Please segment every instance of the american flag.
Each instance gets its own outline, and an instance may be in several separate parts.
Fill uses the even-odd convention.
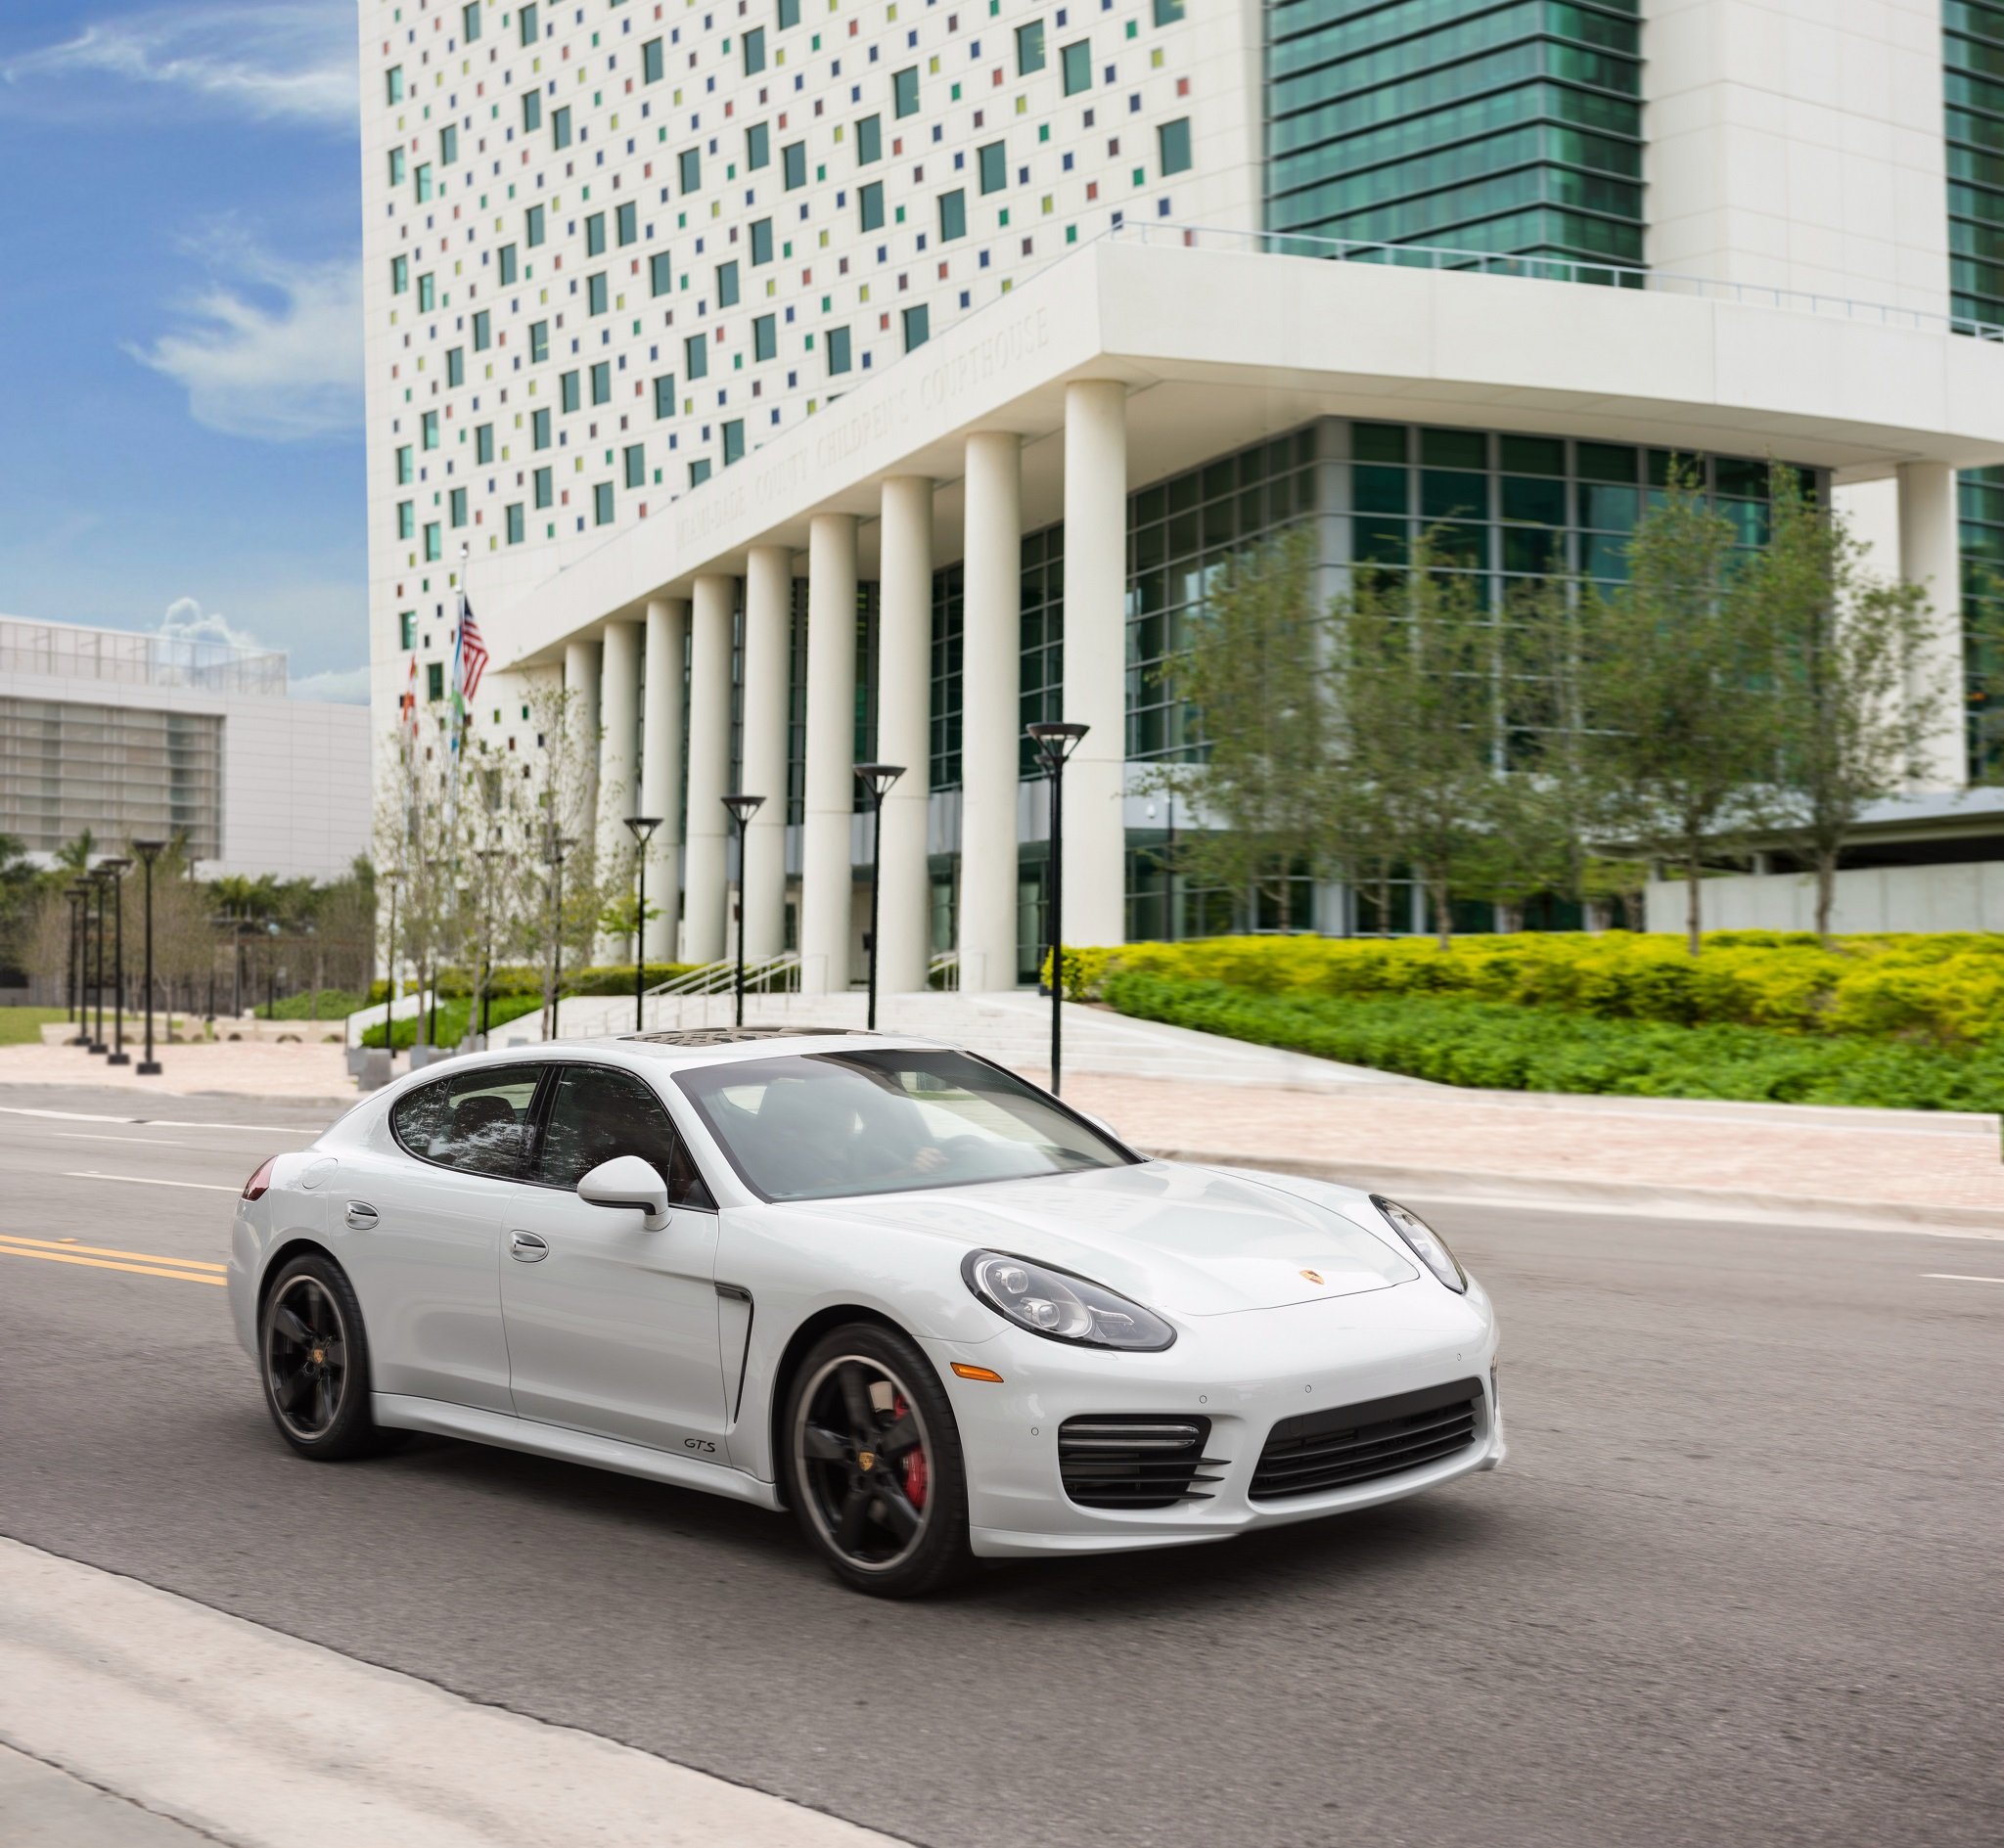
[[[459,679],[461,696],[470,705],[476,695],[488,658],[471,605],[463,597],[462,602],[459,643]]]
[[[417,712],[418,667],[417,654],[412,652],[405,689],[400,700],[401,716],[401,727],[406,734],[415,735],[418,726]]]

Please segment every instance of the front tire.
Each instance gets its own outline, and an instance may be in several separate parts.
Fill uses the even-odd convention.
[[[881,1324],[858,1323],[837,1328],[815,1344],[796,1372],[785,1408],[783,1460],[790,1502],[809,1543],[843,1583],[871,1596],[907,1599],[938,1591],[963,1574],[970,1562],[965,1465],[951,1407],[930,1362],[907,1336]]]
[[[259,1370],[267,1409],[282,1437],[299,1455],[318,1461],[340,1461],[384,1451],[397,1434],[382,1431],[371,1417],[369,1352],[361,1309],[350,1283],[339,1265],[320,1253],[303,1253],[284,1265],[265,1293],[258,1320]]]

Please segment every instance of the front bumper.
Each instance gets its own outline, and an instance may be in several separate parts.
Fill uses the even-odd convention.
[[[1003,1374],[1003,1385],[958,1379],[943,1364],[968,1467],[972,1548],[981,1557],[1110,1552],[1193,1544],[1389,1502],[1501,1462],[1505,1453],[1504,1428],[1492,1382],[1497,1333],[1493,1311],[1478,1285],[1464,1297],[1426,1279],[1389,1288],[1275,1309],[1177,1320],[1178,1341],[1162,1354],[1126,1354],[1067,1347],[1006,1326],[981,1344],[931,1343],[943,1363],[966,1360]],[[1295,1414],[1354,1405],[1472,1376],[1482,1382],[1474,1440],[1451,1456],[1405,1471],[1313,1494],[1254,1500],[1251,1494],[1255,1467],[1274,1423]],[[1058,1429],[1069,1418],[1114,1415],[1204,1416],[1211,1421],[1204,1455],[1220,1461],[1204,1500],[1183,1500],[1168,1508],[1105,1510],[1074,1504],[1064,1487],[1058,1455]]]

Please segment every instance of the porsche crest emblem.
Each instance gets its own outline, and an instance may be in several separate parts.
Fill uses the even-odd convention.
[[[1321,1285],[1325,1283],[1323,1276],[1316,1271],[1303,1268],[1298,1274],[1312,1285]]]
[[[858,1465],[862,1471],[867,1472],[873,1468],[876,1461],[876,1454],[871,1451],[865,1450],[858,1453]]]

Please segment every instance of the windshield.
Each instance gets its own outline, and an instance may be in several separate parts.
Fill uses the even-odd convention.
[[[794,1200],[880,1194],[1125,1165],[1134,1158],[1039,1091],[1000,1069],[953,1050],[904,1049],[794,1056],[701,1068],[675,1077],[743,1179],[769,1200]]]

